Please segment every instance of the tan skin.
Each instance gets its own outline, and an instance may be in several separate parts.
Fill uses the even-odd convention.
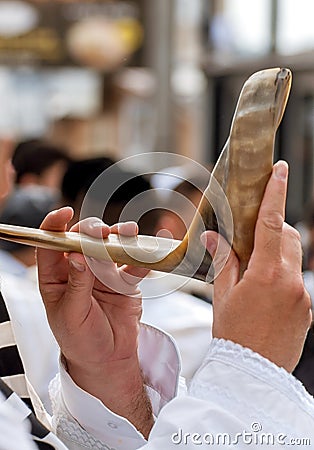
[[[8,138],[2,138],[0,141],[0,200],[3,200],[7,196],[11,189],[13,184],[14,176],[14,171],[11,159],[13,151],[13,146],[12,141]]]
[[[45,305],[50,326],[60,346],[72,379],[82,388],[97,397],[113,411],[128,418],[147,437],[153,423],[151,407],[144,388],[144,383],[137,355],[139,323],[141,315],[141,296],[135,285],[133,296],[120,295],[105,286],[97,280],[87,265],[83,255],[73,253],[68,256],[59,252],[37,249],[37,256],[40,286]],[[63,208],[49,214],[40,228],[58,231],[65,230],[68,222],[71,220],[73,212],[71,208]],[[123,283],[124,278],[131,275],[138,281],[149,272],[145,269],[129,267],[118,268],[113,263],[109,270],[114,270]],[[106,238],[110,232],[117,232],[116,228],[107,226],[95,229],[90,226],[94,221],[84,223],[83,231],[99,238],[100,232]],[[137,230],[129,232],[130,227],[134,229],[134,224],[126,223],[118,230],[122,234],[134,234]],[[78,232],[78,224],[70,230]],[[115,392],[120,394],[113,398]]]
[[[96,279],[90,271],[82,255],[73,253],[68,256],[57,252],[38,249],[38,259],[40,286],[50,324],[60,346],[71,376],[78,385],[100,399],[113,411],[127,418],[147,437],[153,423],[149,402],[143,388],[143,381],[137,355],[138,333],[141,310],[140,296],[125,296],[114,293]],[[254,251],[243,279],[239,282],[239,264],[235,254],[231,252],[226,265],[215,281],[214,290],[214,320],[213,333],[215,337],[228,339],[252,349],[289,371],[293,370],[301,353],[307,330],[311,323],[310,298],[303,285],[301,271],[301,246],[298,233],[283,222],[286,197],[288,168],[284,162],[278,162],[275,167],[265,193],[256,227]],[[41,229],[64,231],[73,214],[71,208],[63,208],[48,215],[42,225]],[[217,244],[217,234],[208,230],[202,238],[209,251],[214,255]],[[142,278],[145,274],[141,269],[126,267],[122,270]],[[116,230],[104,225],[101,230],[103,237]],[[91,227],[91,223],[84,225],[84,231],[92,235],[97,232]],[[77,225],[72,230],[79,230]]]

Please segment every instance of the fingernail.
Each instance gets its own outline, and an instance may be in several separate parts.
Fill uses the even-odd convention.
[[[217,247],[217,243],[216,240],[209,236],[205,233],[205,232],[201,234],[200,238],[201,242],[207,249],[212,256],[215,252]]]
[[[116,224],[118,232],[120,235],[129,236],[133,236],[137,234],[138,234],[138,226],[136,222],[132,221],[128,221],[126,222],[121,222],[117,224]]]
[[[288,166],[286,162],[282,161],[280,161],[275,165],[274,170],[275,177],[278,179],[284,180],[287,178],[288,174]]]
[[[100,221],[101,222],[93,222],[91,225],[92,228],[97,229],[105,226],[105,223]]]
[[[76,270],[80,272],[84,272],[86,268],[85,265],[78,262],[74,260],[70,260],[70,265]]]

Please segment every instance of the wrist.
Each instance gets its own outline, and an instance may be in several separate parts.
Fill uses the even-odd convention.
[[[90,363],[73,361],[67,358],[62,354],[61,359],[67,371],[75,383],[84,390],[102,400],[101,396],[107,398],[107,390],[110,385],[110,390],[116,389],[120,391],[128,393],[130,388],[139,388],[144,383],[137,355],[133,357],[127,358],[122,360],[112,361],[104,363]]]
[[[82,389],[100,400],[109,409],[116,414],[126,418],[147,438],[153,423],[153,417],[151,404],[146,391],[144,380],[137,356],[104,364],[86,365],[67,360],[62,354],[61,358],[66,369],[73,381]]]

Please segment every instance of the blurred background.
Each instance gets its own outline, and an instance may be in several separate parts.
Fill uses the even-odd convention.
[[[288,222],[295,223],[303,219],[313,199],[314,154],[314,3],[310,0],[189,0],[139,0],[135,1],[105,0],[76,0],[32,1],[0,0],[0,134],[9,134],[17,140],[43,138],[67,148],[70,158],[106,156],[118,159],[146,152],[164,151],[190,157],[202,164],[209,165],[215,161],[228,135],[233,112],[243,82],[252,72],[268,67],[285,66],[293,70],[293,87],[284,120],[277,137],[276,158],[284,158],[290,163],[291,171],[287,212]]]
[[[201,194],[208,181],[207,171],[216,161],[229,133],[232,117],[242,85],[253,72],[270,67],[289,67],[293,73],[292,93],[276,139],[275,160],[282,158],[290,163],[290,173],[286,220],[300,230],[304,254],[304,279],[314,306],[314,0],[0,0],[0,162],[12,153],[12,192],[8,199],[0,201],[0,222],[37,228],[48,211],[62,204],[72,205],[78,220],[84,198],[97,177],[106,170],[106,175],[90,205],[107,199],[106,194],[117,182],[125,187],[115,192],[104,213],[99,214],[108,224],[119,220],[122,209],[138,199],[141,207],[145,206],[141,196],[153,187],[171,189],[174,196],[167,194],[159,207],[149,199],[146,211],[158,214],[142,216],[141,234],[157,234],[164,231],[178,239],[182,238],[192,218]],[[210,285],[192,280],[184,285],[170,277],[161,281],[148,276],[141,288],[145,299],[156,298],[144,306],[144,321],[156,325],[172,334],[177,341],[183,358],[183,374],[188,378],[192,376],[206,353],[210,335],[212,290]],[[0,241],[0,266],[4,297],[21,305],[21,295],[42,305],[37,284],[34,250],[30,247],[9,245]],[[314,396],[314,327],[308,334],[303,354],[295,374]],[[204,172],[185,171],[184,162],[188,157],[201,164]],[[128,167],[117,170],[114,163],[129,156]],[[172,184],[158,172],[163,169],[172,175]],[[47,370],[55,370],[57,362],[53,358],[47,366]],[[161,305],[156,300],[157,296],[170,299]],[[188,200],[183,204],[177,201],[180,196]],[[158,171],[150,178],[141,175]],[[57,350],[46,354],[57,355]]]

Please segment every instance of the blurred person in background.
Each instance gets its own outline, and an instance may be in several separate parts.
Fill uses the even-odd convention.
[[[33,185],[26,186],[15,189],[6,200],[0,213],[0,223],[15,225],[26,227],[38,228],[44,218],[50,211],[54,209],[59,198],[56,194],[56,191],[44,186]],[[16,275],[24,275],[26,271],[27,267],[35,266],[35,252],[34,248],[21,244],[10,241],[0,240],[0,269],[2,273],[4,272]]]
[[[293,373],[294,376],[301,381],[304,386],[311,395],[314,396],[314,325],[313,322],[307,334],[301,357]]]
[[[93,157],[95,158],[90,158],[74,161],[69,165],[64,175],[61,185],[61,195],[60,205],[62,206],[71,205],[74,211],[74,215],[69,226],[79,221],[80,217],[81,209],[84,198],[87,192],[95,180],[107,169],[117,162],[110,157]],[[99,203],[109,196],[111,179],[107,184],[102,183],[102,188],[106,188],[99,195],[97,199],[97,209],[96,213],[99,213]],[[112,217],[108,217],[109,223],[115,223]]]
[[[8,155],[12,155],[13,150],[14,146],[13,140],[9,137],[0,137],[0,163],[5,167],[6,175],[6,179],[0,180],[0,192],[1,190],[1,185],[5,185],[8,192],[11,192],[15,183],[15,171],[11,159],[6,159]],[[0,211],[3,206],[6,200],[5,196],[3,197],[0,196]]]
[[[17,144],[14,150],[12,158],[12,163],[16,173],[15,181],[16,185],[21,186],[37,185],[49,187],[59,192],[63,176],[68,165],[71,160],[64,148],[55,145],[47,141],[39,139],[29,139],[31,140],[22,141]]]
[[[204,180],[200,188],[192,178],[189,178],[179,181],[178,185],[170,192],[165,204],[165,210],[159,220],[157,228],[159,236],[163,236],[163,230],[165,230],[165,237],[169,236],[169,232],[174,239],[182,240],[187,230],[187,227],[190,223],[195,213],[195,211],[201,199],[203,193],[208,183],[208,179]],[[175,212],[178,207],[178,203],[182,203],[180,209],[180,215],[176,214]],[[185,198],[181,198],[182,195]]]
[[[45,359],[41,360],[37,358],[37,344],[43,336],[35,332],[41,327],[44,331],[44,340],[46,341],[48,326],[44,309],[39,307],[38,300],[33,311],[28,293],[23,287],[22,296],[17,303],[5,300],[0,291],[0,418],[1,447],[7,450],[17,448],[29,449],[38,448],[57,449],[63,446],[50,446],[49,442],[53,443],[57,439],[53,436],[47,438],[51,433],[38,422],[33,413],[35,403],[41,404],[33,388],[29,383],[33,377],[25,377],[25,370],[24,366],[27,355],[32,357],[31,369],[34,375],[41,377],[45,369]],[[13,185],[13,177],[12,156],[13,146],[8,144],[7,140],[0,139],[0,197],[3,201],[10,192]],[[31,433],[37,442],[41,441],[44,447],[33,447]],[[3,289],[5,274],[1,279],[1,288]],[[29,345],[28,352],[24,346],[27,341]],[[39,394],[45,395],[48,388]],[[48,367],[49,375],[51,377],[51,367]],[[15,318],[11,322],[11,313]],[[11,309],[8,312],[7,303]],[[41,317],[37,312],[42,311]],[[46,322],[42,328],[42,321]],[[48,376],[46,372],[44,379]],[[32,432],[29,431],[32,425]],[[21,332],[17,332],[19,327]]]
[[[58,352],[57,345],[48,325],[38,285],[35,255],[35,248],[7,241],[0,240],[0,259],[1,285],[4,296],[1,300],[1,311],[5,313],[0,318],[0,322],[5,321],[8,331],[17,338],[18,346],[7,344],[13,342],[12,338],[8,339],[7,335],[2,336],[2,350],[6,353],[6,357],[2,362],[2,369],[1,374],[10,373],[9,382],[14,389],[30,404],[28,391],[23,380],[24,371],[49,412],[51,407],[48,392],[48,384],[51,378],[58,370]],[[55,146],[44,140],[35,139],[21,142],[14,147],[12,141],[10,147],[10,156],[6,162],[11,183],[7,187],[8,198],[2,200],[2,205],[0,213],[0,222],[8,224],[35,228],[39,227],[44,217],[55,207],[60,195],[60,183],[69,161],[64,149]],[[2,155],[9,154],[2,149]],[[10,322],[10,317],[15,317],[14,321]],[[23,354],[22,361],[18,354]]]
[[[310,204],[307,208],[307,213],[302,221],[301,221],[295,226],[299,229],[301,236],[301,240],[303,248],[303,277],[305,286],[310,295],[312,307],[312,311],[314,311],[314,205]],[[314,322],[313,322],[308,332],[301,357],[299,362],[293,373],[295,377],[301,381],[309,393],[314,396]]]
[[[12,323],[12,331],[17,339],[19,352],[23,355],[23,367],[28,378],[48,411],[52,411],[48,393],[48,386],[50,379],[58,372],[58,348],[48,324],[38,285],[35,251],[34,247],[0,239],[0,259],[1,289],[6,307],[10,317],[16,318]],[[55,208],[58,197],[55,190],[45,186],[35,185],[29,185],[16,188],[7,199],[0,214],[0,223],[27,227],[38,228],[46,215]],[[7,371],[12,363],[7,362]]]
[[[159,172],[154,178],[153,184],[156,189],[161,189],[161,194],[164,198],[164,206],[157,222],[155,232],[159,237],[170,237],[174,239],[182,240],[186,233],[196,212],[201,199],[209,181],[209,172],[199,171],[196,175],[195,171],[183,166],[180,169],[180,176],[167,174],[167,168],[165,174]],[[187,284],[188,292],[209,303],[212,303],[212,286],[194,279],[190,279]]]
[[[300,233],[303,238],[302,242],[303,250],[303,259],[304,277],[307,288],[312,298],[313,306],[314,310],[314,204],[310,204],[307,208],[307,212],[303,220],[299,222],[296,226],[300,229]]]

